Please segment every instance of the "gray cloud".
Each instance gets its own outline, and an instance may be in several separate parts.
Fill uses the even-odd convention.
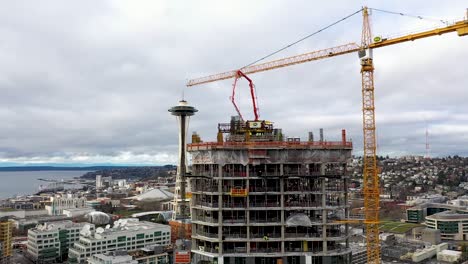
[[[33,4],[25,1],[7,2],[0,11],[0,92],[0,117],[2,124],[0,135],[0,162],[131,163],[160,164],[175,162],[177,141],[175,120],[166,110],[180,99],[186,79],[238,68],[335,20],[360,8],[356,4],[333,1],[318,4],[307,1],[255,1],[235,2],[203,1],[195,4],[178,1],[82,1],[74,3],[51,0]],[[468,39],[452,34],[375,50],[378,136],[380,154],[424,154],[426,125],[430,134],[432,155],[466,154],[467,137],[466,68]],[[253,75],[257,88],[262,118],[273,121],[288,135],[305,137],[308,131],[324,127],[329,140],[339,140],[342,127],[354,141],[355,153],[359,154],[362,146],[359,63],[355,54],[344,56]],[[204,140],[215,140],[217,122],[227,122],[234,111],[228,99],[231,91],[231,80],[185,89],[185,97],[201,111],[191,120],[191,129],[200,133]],[[356,17],[287,50],[272,59],[360,40],[361,17]],[[464,1],[454,1],[441,7],[436,0],[392,3],[374,3],[379,8],[437,17],[461,17],[465,9]],[[374,33],[381,35],[400,33],[434,24],[374,12],[373,17]],[[245,116],[252,117],[246,82],[239,85],[239,102]]]

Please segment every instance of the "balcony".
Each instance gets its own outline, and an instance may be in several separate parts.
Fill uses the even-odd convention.
[[[258,207],[256,208],[261,207],[271,207],[269,208],[275,207],[279,207],[281,206],[279,201],[275,202],[250,202],[250,207],[255,207],[253,208]]]
[[[196,169],[192,169],[192,175],[195,176],[201,176],[213,178],[214,177],[218,177],[218,174],[217,170],[212,170]]]
[[[241,218],[227,219],[224,218],[223,221],[224,224],[246,224],[247,222],[245,218]]]
[[[274,217],[276,218],[261,219],[263,218],[250,219],[250,223],[253,224],[263,224],[267,223],[280,224],[281,222],[281,218],[279,217]]]
[[[247,237],[248,236],[244,233],[235,233],[227,234],[225,233],[223,234],[225,239],[246,239]]]
[[[237,202],[239,203],[231,202],[223,202],[223,208],[236,209],[245,209],[246,205],[247,204],[243,203]]]
[[[250,238],[260,238],[262,239],[266,236],[262,233],[250,233]],[[268,238],[270,239],[281,238],[281,233],[268,233]]]
[[[278,187],[262,187],[250,186],[250,192],[280,192],[280,188]]]
[[[285,165],[284,170],[284,172],[283,172],[285,176],[303,176],[308,175],[308,171],[304,169],[300,168],[286,167]]]
[[[319,202],[313,202],[303,201],[305,202],[297,201],[286,201],[285,204],[285,206],[290,207],[321,207],[321,203]]]
[[[287,186],[289,187],[285,188],[285,192],[321,192],[322,190],[320,186],[308,187],[300,185],[295,185],[297,186]]]
[[[286,252],[307,252],[318,253],[323,252],[323,248],[322,246],[312,247],[303,248],[305,247],[292,247],[286,246],[285,249]],[[338,253],[346,251],[349,251],[350,249],[340,245],[336,245],[334,246],[328,246],[327,249],[327,253]]]
[[[240,171],[228,172],[224,171],[223,173],[223,177],[226,178],[230,177],[237,178],[237,177],[241,178],[245,178],[247,175],[248,174],[244,171]]]
[[[223,253],[228,253],[226,254],[233,253],[247,253],[247,248],[245,247],[238,247],[234,248],[229,248],[223,249]]]
[[[296,238],[300,239],[309,238],[320,238],[321,236],[321,232],[316,232],[318,233],[285,233],[285,238]]]
[[[193,216],[193,221],[197,221],[211,223],[218,223],[218,219],[217,218],[209,217],[201,217],[195,216],[194,218]]]
[[[219,203],[215,203],[203,202],[196,202],[192,205],[194,206],[197,207],[195,206],[209,207],[213,208],[217,208],[219,207]]]
[[[268,248],[251,248],[250,251],[252,253],[277,253],[281,252],[281,248],[279,247],[274,247],[276,248],[270,247]]]
[[[323,249],[321,248],[310,248],[292,247],[285,247],[285,252],[294,252],[292,253],[299,252],[310,252],[317,253],[323,251]]]
[[[204,237],[213,238],[217,239],[218,237],[218,233],[212,233],[196,230],[193,235],[204,236]]]
[[[218,192],[218,186],[213,186],[209,187],[205,185],[199,184],[195,184],[197,185],[192,185],[192,192]]]
[[[197,246],[199,247],[192,247],[192,250],[196,250],[204,252],[214,253],[217,254],[219,250],[214,248],[202,246]]]

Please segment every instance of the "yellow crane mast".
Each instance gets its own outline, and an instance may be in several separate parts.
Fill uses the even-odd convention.
[[[447,26],[412,34],[386,39],[379,37],[373,39],[369,19],[369,9],[365,6],[362,10],[363,14],[363,24],[361,44],[352,43],[284,58],[268,62],[251,65],[235,70],[216,74],[200,78],[189,80],[186,85],[193,86],[233,78],[238,78],[240,72],[246,75],[294,65],[317,60],[358,52],[360,58],[362,82],[363,142],[364,155],[363,172],[363,188],[365,211],[365,218],[363,222],[366,227],[367,251],[367,263],[377,264],[380,263],[379,221],[379,180],[377,168],[376,151],[376,135],[374,83],[373,73],[374,71],[372,51],[374,49],[428,37],[440,35],[456,31],[459,36],[464,36],[468,35],[468,16],[463,20],[459,21]],[[356,222],[352,220],[343,222]]]
[[[363,24],[361,46],[359,53],[361,60],[362,90],[363,137],[363,188],[365,213],[366,237],[367,255],[368,263],[379,263],[380,257],[379,226],[379,200],[380,196],[379,189],[379,179],[377,170],[376,134],[374,94],[374,71],[372,51],[369,47],[372,41],[372,37],[369,19],[368,8],[363,8]]]

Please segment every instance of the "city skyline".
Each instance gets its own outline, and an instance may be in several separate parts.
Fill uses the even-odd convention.
[[[269,1],[224,3],[206,1],[198,4],[166,1],[118,2],[82,1],[78,3],[65,3],[58,1],[43,1],[40,5],[16,1],[4,4],[0,17],[4,39],[0,53],[0,85],[2,92],[0,112],[4,127],[0,133],[0,166],[30,164],[124,164],[155,165],[174,164],[177,160],[177,124],[167,110],[183,96],[200,111],[191,121],[189,131],[198,131],[204,141],[216,141],[217,122],[226,122],[236,113],[229,100],[232,82],[228,80],[185,89],[185,82],[189,79],[234,69],[248,64],[361,8],[355,3],[332,1],[325,3]],[[460,155],[467,156],[468,109],[464,81],[465,63],[468,59],[468,39],[449,34],[443,37],[435,37],[374,50],[378,155],[425,155],[426,129],[429,130],[430,156]],[[354,155],[362,155],[361,81],[357,54],[343,56],[250,76],[257,87],[261,118],[274,122],[288,136],[298,136],[307,140],[306,131],[325,130],[325,139],[338,140],[335,136],[344,128],[354,144]],[[371,13],[374,35],[385,36],[444,25],[433,18],[462,19],[467,9],[463,0],[440,6],[438,1],[422,1],[389,3],[381,2],[369,3],[370,7],[428,17],[424,20],[375,12]],[[352,42],[359,43],[362,19],[359,14],[267,60],[275,59]],[[238,100],[242,111],[248,118],[252,118],[246,83],[241,81]]]

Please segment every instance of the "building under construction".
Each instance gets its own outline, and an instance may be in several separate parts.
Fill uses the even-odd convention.
[[[199,135],[194,134],[187,149],[192,155],[191,187],[192,191],[191,209],[192,219],[192,263],[247,264],[277,264],[351,263],[351,250],[348,243],[348,225],[337,220],[345,218],[348,214],[346,163],[351,157],[352,143],[347,141],[345,131],[342,131],[341,140],[336,142],[325,141],[321,129],[319,139],[314,142],[314,136],[310,131],[308,140],[302,141],[298,138],[284,138],[281,129],[275,129],[272,123],[267,121],[244,121],[240,118],[233,117],[230,123],[218,124],[218,136],[216,142],[202,142]]]

